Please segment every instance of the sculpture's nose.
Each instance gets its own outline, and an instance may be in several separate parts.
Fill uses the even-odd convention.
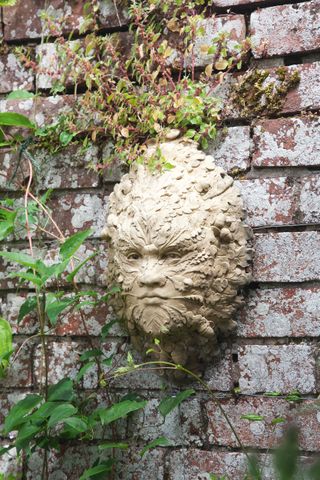
[[[157,269],[147,269],[141,273],[138,281],[141,286],[158,287],[162,287],[165,285],[166,281],[165,277],[161,272],[156,270]]]

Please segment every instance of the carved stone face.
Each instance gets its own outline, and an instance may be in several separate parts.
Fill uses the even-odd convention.
[[[110,243],[110,262],[108,272],[109,282],[119,284],[122,291],[115,300],[115,309],[127,327],[134,345],[143,353],[149,348],[154,338],[159,338],[162,359],[182,364],[198,372],[218,353],[217,333],[231,331],[235,323],[230,318],[242,300],[237,290],[249,280],[247,269],[249,257],[247,228],[242,223],[242,204],[238,191],[233,185],[233,180],[214,164],[213,158],[197,150],[193,143],[180,140],[161,144],[160,148],[166,159],[174,168],[161,174],[153,174],[145,167],[140,165],[123,177],[110,198],[110,209],[105,233]],[[150,147],[146,155],[153,153]]]

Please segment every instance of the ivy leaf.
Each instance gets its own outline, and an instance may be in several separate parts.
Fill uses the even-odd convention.
[[[188,389],[186,390],[181,392],[175,396],[171,396],[164,399],[160,402],[159,406],[159,410],[162,416],[165,417],[175,408],[183,401],[195,393],[195,389]]]
[[[5,433],[8,433],[16,428],[16,427],[25,422],[25,416],[37,405],[43,400],[42,396],[34,394],[30,394],[13,406],[6,418],[4,424],[5,429]]]
[[[73,405],[69,403],[65,403],[60,405],[56,408],[54,410],[48,421],[48,428],[52,427],[56,425],[63,420],[77,413],[77,408],[73,406]]]
[[[69,401],[73,399],[74,393],[73,388],[73,384],[72,380],[68,378],[63,378],[65,379],[60,380],[57,384],[49,386],[48,393],[48,401]]]
[[[129,448],[129,444],[122,442],[107,442],[109,443],[100,444],[98,448],[100,449],[98,450],[103,450],[115,448],[123,449],[127,449]]]
[[[95,466],[91,468],[86,470],[82,475],[79,480],[88,480],[94,478],[102,478],[99,474],[110,472],[114,463],[114,459],[109,459],[108,461]]]
[[[151,449],[156,447],[159,446],[167,446],[171,445],[170,441],[165,437],[159,437],[146,445],[141,451],[140,453],[141,457],[143,457],[145,453]]]
[[[254,414],[245,414],[240,416],[241,419],[245,419],[251,421],[263,421],[264,419],[264,417],[260,415]]]
[[[22,90],[16,90],[11,92],[6,98],[7,100],[18,99],[29,99],[34,97],[34,94],[31,92],[24,90],[20,89]]]
[[[55,326],[57,322],[57,319],[60,313],[61,313],[67,308],[74,303],[75,299],[73,298],[59,299],[53,294],[47,294],[47,300],[48,300],[46,304],[45,311],[50,321],[51,325]]]
[[[108,424],[118,419],[126,416],[130,413],[137,410],[144,408],[148,401],[136,401],[126,400],[115,404],[109,408],[103,409],[98,410],[97,412],[103,425]]]
[[[66,418],[64,421],[64,423],[70,427],[75,430],[79,433],[83,433],[88,430],[88,425],[84,420],[79,417],[69,417],[71,418]]]
[[[5,126],[11,126],[22,127],[26,128],[35,129],[35,124],[30,121],[27,117],[21,114],[12,112],[3,112],[1,113],[0,114],[0,125]]]
[[[61,245],[60,250],[60,254],[64,261],[65,260],[70,259],[74,254],[80,247],[87,238],[91,235],[92,231],[91,229],[87,229],[87,230],[82,231],[75,234],[70,237]]]
[[[4,319],[0,317],[0,378],[5,375],[5,370],[8,366],[9,362],[9,358],[13,350],[12,339],[12,330],[10,324]]]
[[[0,241],[2,240],[12,233],[13,233],[14,229],[14,224],[17,213],[16,211],[11,211],[0,207]]]
[[[18,318],[18,323],[29,313],[35,309],[37,305],[37,297],[35,296],[29,296],[21,306],[19,311]]]

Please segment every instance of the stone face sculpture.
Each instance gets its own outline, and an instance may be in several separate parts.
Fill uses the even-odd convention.
[[[233,184],[233,179],[214,163],[213,158],[198,150],[196,144],[187,140],[177,140],[160,144],[161,153],[174,168],[161,173],[155,173],[143,165],[136,165],[129,174],[123,176],[111,195],[107,224],[104,233],[110,244],[107,276],[110,283],[120,285],[121,291],[114,301],[114,307],[117,314],[124,322],[130,335],[133,346],[144,354],[155,338],[160,340],[160,359],[181,364],[200,374],[218,352],[218,336],[232,331],[236,323],[231,318],[243,299],[237,291],[249,281],[248,265],[250,260],[249,229],[243,223],[243,206],[238,190]],[[156,147],[151,145],[146,152],[146,156],[154,155]]]

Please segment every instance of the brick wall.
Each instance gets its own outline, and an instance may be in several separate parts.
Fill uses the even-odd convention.
[[[206,34],[209,39],[220,29],[231,30],[237,39],[251,34],[253,47],[251,66],[269,68],[279,66],[300,72],[300,84],[287,95],[281,111],[271,117],[246,119],[234,109],[226,119],[226,128],[209,148],[219,164],[230,172],[236,168],[241,174],[237,182],[242,191],[248,214],[248,222],[254,230],[255,255],[253,266],[253,282],[246,292],[246,305],[238,315],[238,334],[223,345],[223,356],[217,365],[206,372],[206,381],[218,393],[245,446],[258,448],[265,463],[265,479],[274,480],[269,450],[281,439],[283,426],[271,424],[275,417],[295,419],[301,428],[300,441],[302,460],[308,463],[320,450],[320,414],[308,408],[319,392],[318,338],[320,333],[320,201],[320,121],[318,115],[320,104],[320,0],[286,3],[281,0],[215,0],[218,18],[207,20]],[[151,401],[146,412],[133,415],[120,429],[119,436],[133,438],[142,444],[162,434],[171,440],[173,447],[153,450],[141,461],[136,449],[132,450],[120,460],[122,467],[118,478],[128,480],[191,480],[208,478],[206,472],[229,475],[233,480],[240,480],[245,467],[244,454],[240,453],[232,433],[214,404],[200,388],[196,397],[185,402],[163,422],[156,408],[162,395],[162,380],[155,375],[137,375],[117,381],[115,389],[122,392],[130,388]],[[102,160],[103,152],[94,148],[85,155],[73,147],[62,154],[52,156],[40,151],[42,189],[55,188],[50,205],[65,236],[91,226],[94,232],[84,248],[87,254],[97,247],[100,253],[81,276],[82,285],[103,286],[107,252],[99,237],[103,225],[108,196],[119,176],[117,171],[102,177],[85,168],[92,157]],[[49,96],[50,75],[34,75],[24,68],[9,47],[9,52],[0,55],[0,111],[15,111],[31,116],[39,126],[52,119],[73,101],[72,95]],[[50,336],[49,362],[53,367],[50,380],[55,381],[66,375],[75,376],[79,353],[89,346],[87,332],[94,342],[109,315],[106,309],[88,311],[88,333],[76,314],[65,316]],[[42,27],[39,13],[45,2],[41,0],[18,0],[16,6],[2,9],[2,36],[9,46],[30,45],[33,52],[43,49],[42,62],[45,67],[55,68],[53,43],[40,45]],[[37,388],[39,348],[37,338],[26,343],[16,363],[0,387],[0,424],[13,402]],[[3,316],[9,319],[14,329],[16,346],[20,346],[35,330],[34,320],[31,316],[18,325],[17,314],[26,292],[17,290],[6,263],[0,263],[0,305]],[[97,457],[96,448],[73,445],[50,458],[51,478],[77,480],[88,461]],[[62,28],[63,34],[78,29],[83,20],[83,1],[50,0],[49,7],[59,18],[69,13],[68,20]],[[0,459],[0,473],[23,471],[23,479],[41,479],[41,459],[33,454],[27,470],[21,462],[9,457]],[[3,148],[0,152],[0,188],[2,197],[15,194],[8,182],[15,164],[16,154]],[[115,13],[112,0],[102,2],[101,19],[105,34],[124,29],[126,14],[120,10],[120,19]],[[5,100],[6,94],[18,88],[41,92],[35,100]],[[108,351],[115,351],[123,341],[124,333],[117,327],[102,347]],[[248,412],[266,416],[266,422],[253,423],[239,418]],[[49,237],[42,248],[46,258],[54,258],[55,252]],[[285,397],[294,390],[300,391],[302,402],[298,404],[288,402]],[[27,243],[22,240],[2,247],[28,251]],[[85,377],[83,387],[90,389],[94,384],[94,375]],[[265,397],[264,392],[281,391],[280,397]],[[199,55],[196,62],[201,66],[205,60]],[[223,94],[227,106],[228,102],[228,87]],[[127,33],[123,32],[124,42],[128,40]],[[236,81],[231,75],[229,85]]]

